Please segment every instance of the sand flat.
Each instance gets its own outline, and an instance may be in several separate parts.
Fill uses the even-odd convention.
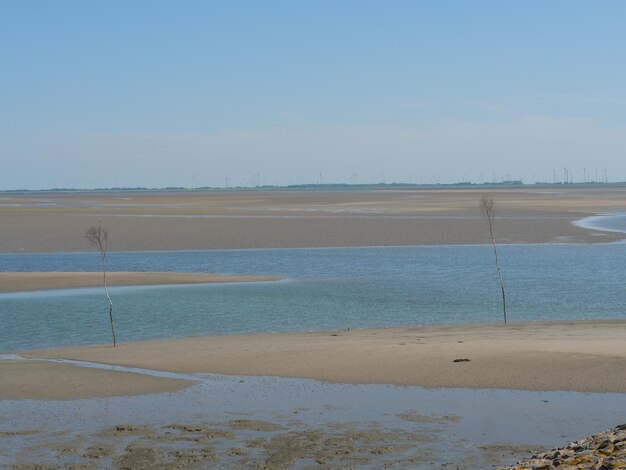
[[[0,292],[13,292],[90,287],[101,286],[103,281],[102,273],[96,272],[0,272]],[[157,285],[178,284],[219,283],[272,281],[279,279],[274,276],[225,275],[205,273],[144,272],[107,272],[107,282],[109,286]]]
[[[0,360],[0,399],[5,400],[30,399],[35,400],[65,400],[117,396],[140,395],[152,393],[171,392],[183,389],[194,382],[183,380],[156,377],[131,373],[92,369],[65,364],[33,361]]]
[[[523,187],[518,189],[414,189],[410,190],[290,191],[264,190],[198,191],[4,193],[0,211],[0,218],[3,222],[3,235],[0,239],[0,252],[31,252],[84,251],[90,248],[83,236],[87,228],[101,221],[110,231],[113,251],[121,251],[250,248],[446,244],[466,244],[489,243],[489,238],[477,204],[483,193],[494,197],[497,211],[495,230],[499,243],[610,242],[624,238],[621,234],[588,230],[572,225],[574,220],[608,211],[626,211],[626,188],[543,188]]]
[[[328,332],[259,334],[193,338],[120,344],[115,350],[109,346],[84,347],[32,352],[26,356],[74,359],[103,363],[187,373],[197,372],[236,375],[260,375],[309,378],[340,383],[379,383],[433,387],[518,389],[523,390],[562,390],[588,392],[626,392],[626,321],[574,321],[570,322],[545,322],[503,325],[459,325],[372,329]],[[456,358],[470,361],[454,362]]]

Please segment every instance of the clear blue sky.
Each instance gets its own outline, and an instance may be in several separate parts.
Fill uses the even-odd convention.
[[[309,1],[6,1],[0,3],[0,189],[113,186],[216,186],[252,183],[254,174],[261,183],[410,181],[417,182],[507,179],[552,180],[554,169],[560,181],[566,167],[577,181],[606,169],[610,180],[626,178],[626,1]]]

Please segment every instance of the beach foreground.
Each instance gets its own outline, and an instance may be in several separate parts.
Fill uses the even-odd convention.
[[[626,377],[622,372],[626,356],[626,321],[575,321],[500,325],[451,325],[306,333],[259,334],[215,337],[205,337],[120,344],[117,348],[101,346],[35,351],[23,355],[30,358],[60,358],[180,373],[213,373],[231,375],[256,375],[307,378],[339,383],[414,385],[426,387],[580,391],[585,392],[626,392]],[[22,379],[14,378],[15,370],[7,368],[7,363],[0,362],[3,377],[10,377],[22,394],[21,398],[30,398],[33,393],[45,399],[45,391],[52,383],[57,391],[65,386],[65,398],[76,398],[76,390],[71,385],[74,374],[81,374],[84,368],[74,367],[39,387],[19,387],[16,381],[27,380],[28,374],[22,373]],[[93,396],[107,396],[114,393],[105,382]],[[0,387],[0,398],[16,397],[8,391],[4,380]],[[161,390],[158,383],[153,383],[152,392]],[[116,388],[125,381],[123,376],[116,383]],[[129,380],[135,375],[130,373],[125,375]]]
[[[6,357],[0,361],[0,412],[6,421],[0,423],[0,465],[66,467],[76,464],[96,468],[291,468],[309,464],[326,468],[431,468],[447,466],[460,469],[495,468],[535,455],[535,460],[554,460],[555,453],[538,454],[623,422],[626,385],[622,372],[626,351],[623,342],[626,320],[499,325],[457,325],[303,333],[255,334],[135,343],[22,353],[28,360]],[[603,458],[594,444],[573,451],[572,460]],[[612,459],[619,469],[623,462],[616,452]],[[572,390],[603,392],[619,393],[577,393]],[[535,468],[522,463],[511,468]],[[94,362],[72,363],[72,359]]]
[[[31,400],[0,400],[0,467],[15,468],[222,468],[226,469],[257,468],[272,469],[305,468],[414,469],[451,468],[467,470],[495,468],[584,437],[623,422],[626,394],[460,389],[429,389],[418,387],[338,384],[300,379],[211,375],[196,374],[195,384],[179,391],[149,395],[55,401]]]

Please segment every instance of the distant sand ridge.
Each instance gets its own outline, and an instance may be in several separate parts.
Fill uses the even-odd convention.
[[[222,191],[168,192],[4,193],[0,202],[0,217],[3,221],[3,235],[0,239],[0,252],[88,251],[89,247],[83,236],[87,227],[101,221],[110,229],[113,251],[242,248],[446,244],[473,244],[489,242],[477,203],[484,192],[493,196],[497,207],[496,234],[500,243],[609,242],[623,238],[620,234],[588,230],[572,225],[573,220],[611,210],[626,211],[626,189],[568,188],[499,189],[324,191]]]
[[[570,322],[529,323],[504,325],[459,325],[357,330],[329,332],[261,334],[182,339],[121,344],[116,348],[104,346],[49,350],[30,353],[29,357],[63,358],[185,373],[201,372],[240,375],[262,375],[312,378],[326,381],[346,383],[383,383],[432,387],[479,388],[500,388],[530,390],[563,390],[593,392],[626,392],[626,376],[623,372],[626,361],[626,321],[574,321]],[[26,372],[17,378],[12,361],[0,362],[0,373],[9,379],[0,383],[0,398],[14,396],[16,390],[22,390],[22,398],[28,398],[35,394],[45,395],[43,384],[31,386]],[[85,369],[70,366],[54,383],[54,377],[50,377],[57,398],[64,385],[73,383],[73,373],[79,378]],[[105,396],[118,392],[125,379],[121,375],[114,392],[104,383],[95,396]],[[154,392],[173,385],[154,382],[149,388]],[[69,385],[65,387],[66,398],[75,397],[76,390]],[[136,374],[126,374],[130,381]],[[25,385],[19,389],[20,380]]]

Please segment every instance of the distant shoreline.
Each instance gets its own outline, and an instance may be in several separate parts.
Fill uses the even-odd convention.
[[[93,188],[70,188],[66,187],[38,189],[0,189],[0,194],[51,193],[95,193],[118,192],[177,192],[224,191],[332,191],[417,190],[430,190],[475,189],[479,190],[531,188],[540,189],[579,189],[583,188],[596,189],[626,188],[626,182],[621,181],[611,182],[598,181],[594,182],[556,182],[552,183],[547,182],[524,183],[519,180],[477,183],[473,182],[415,183],[404,182],[392,183],[365,183],[361,184],[347,183],[312,183],[281,185],[240,186],[230,187],[214,187],[210,186],[192,187],[119,187]]]
[[[454,245],[489,243],[489,238],[477,203],[483,194],[493,197],[496,208],[495,232],[498,244],[539,243],[606,243],[624,239],[621,233],[591,230],[573,225],[576,220],[597,214],[626,211],[626,187],[576,187],[564,185],[562,187],[544,188],[522,186],[513,188],[495,187],[482,188],[375,190],[256,190],[136,191],[13,193],[0,203],[0,217],[3,221],[3,235],[0,239],[0,253],[38,252],[76,252],[90,249],[83,236],[87,227],[101,221],[110,232],[113,251],[144,251],[371,246]]]

